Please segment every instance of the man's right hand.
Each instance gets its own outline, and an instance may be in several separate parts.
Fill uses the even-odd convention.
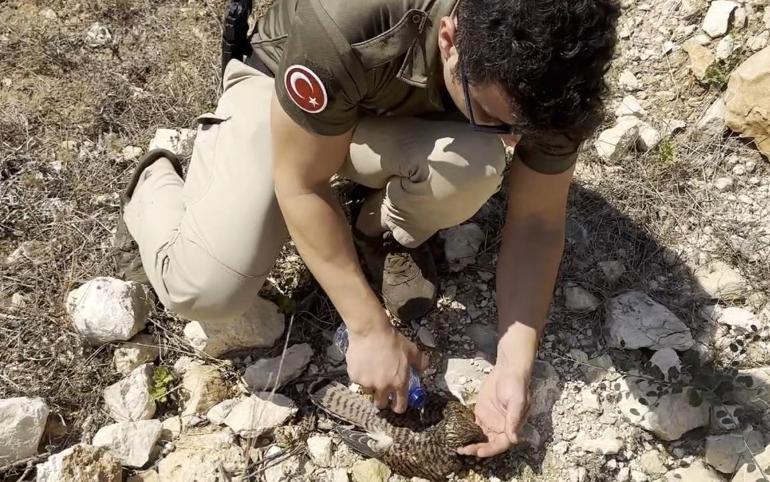
[[[410,367],[420,372],[428,367],[428,359],[416,346],[397,331],[385,317],[384,321],[370,328],[357,331],[349,331],[349,344],[346,357],[350,379],[364,388],[373,391],[375,404],[380,409],[386,408],[392,395],[392,410],[397,413],[404,413],[407,408]]]

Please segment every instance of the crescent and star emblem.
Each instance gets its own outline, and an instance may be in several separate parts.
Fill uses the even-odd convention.
[[[327,105],[328,98],[325,88],[319,77],[313,71],[302,65],[293,65],[285,70],[284,81],[286,90],[289,96],[296,105],[304,111],[314,114],[323,111]]]

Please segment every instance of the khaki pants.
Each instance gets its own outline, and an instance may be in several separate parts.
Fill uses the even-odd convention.
[[[275,80],[239,62],[231,61],[224,74],[224,91],[214,114],[203,115],[199,126],[187,178],[182,181],[165,158],[155,162],[145,172],[125,210],[125,221],[140,250],[143,266],[163,305],[186,318],[212,322],[225,321],[242,314],[251,304],[289,236],[273,192],[269,108]],[[355,182],[373,188],[386,189],[381,216],[399,243],[411,247],[419,245],[439,230],[459,224],[472,216],[500,186],[505,162],[504,148],[497,137],[472,131],[466,123],[424,120],[415,118],[363,118],[356,129],[348,158],[339,174]]]

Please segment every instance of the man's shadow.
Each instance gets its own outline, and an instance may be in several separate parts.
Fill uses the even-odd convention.
[[[623,399],[636,406],[629,411],[637,424],[645,417],[672,416],[661,412],[671,409],[670,397],[684,392],[690,405],[708,407],[709,425],[684,433],[676,447],[687,455],[702,456],[703,440],[707,434],[723,433],[751,426],[761,427],[763,414],[770,408],[770,373],[746,370],[748,352],[766,349],[770,339],[761,326],[736,333],[705,314],[704,308],[714,304],[731,305],[710,298],[680,255],[660,243],[650,231],[621,212],[598,193],[576,182],[572,184],[568,207],[567,240],[548,323],[543,338],[551,341],[541,344],[541,359],[557,368],[562,382],[581,381],[587,385],[604,377],[608,381],[603,406],[605,412],[610,411],[621,420],[630,418],[617,408]],[[606,319],[608,300],[630,291],[640,291],[670,310],[690,329],[695,342],[692,348],[677,352],[683,368],[664,374],[649,361],[655,350],[644,348],[634,350],[609,348]],[[517,447],[509,453],[478,464],[477,471],[506,480],[511,477],[544,477],[545,446],[566,439],[555,432],[551,406],[529,421],[541,438],[538,447]],[[574,283],[591,292],[601,303],[595,311],[568,310],[564,303],[564,286]],[[497,216],[486,215],[483,221],[488,241],[500,237],[506,196],[501,192],[490,200]],[[625,270],[608,277],[599,263],[618,260]],[[607,467],[591,467],[588,461],[589,479],[592,470],[607,474]],[[627,420],[615,427],[642,429]],[[616,381],[626,381],[625,389],[613,394],[618,388]],[[484,256],[477,261],[479,270],[495,266],[483,266]],[[483,350],[483,340],[476,340],[477,349]],[[599,414],[591,420],[599,427]]]

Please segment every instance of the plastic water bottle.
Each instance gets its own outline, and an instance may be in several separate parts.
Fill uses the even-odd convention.
[[[421,409],[425,405],[427,394],[421,384],[420,379],[416,371],[410,367],[410,371],[408,391],[408,406],[411,408]],[[342,354],[346,354],[349,344],[349,340],[347,327],[341,323],[334,335],[334,344],[339,349]]]

